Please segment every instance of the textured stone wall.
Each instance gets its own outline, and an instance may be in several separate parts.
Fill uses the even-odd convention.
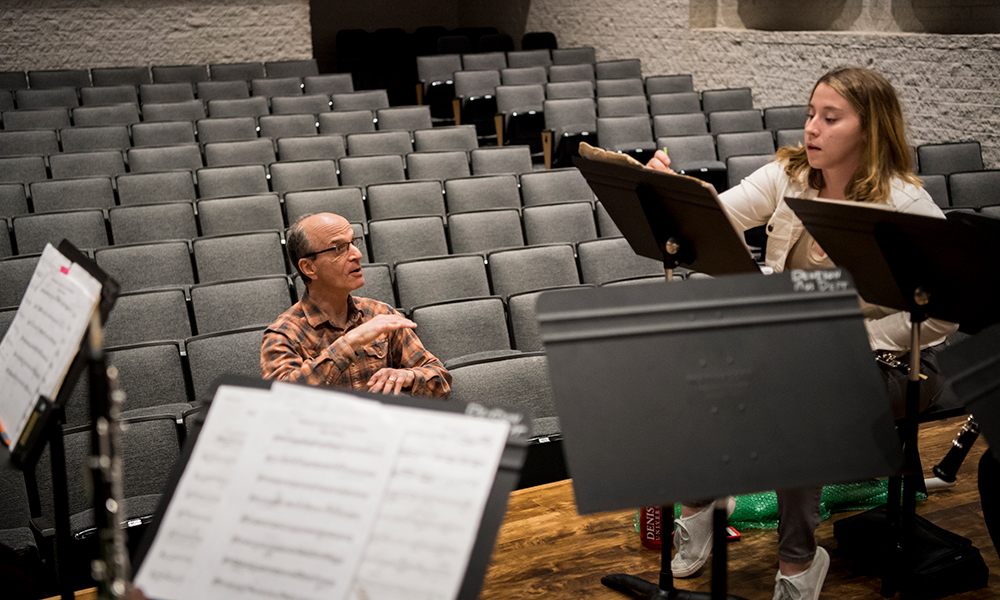
[[[4,0],[0,5],[0,70],[20,70],[235,62],[311,58],[312,50],[308,0]]]
[[[642,60],[644,74],[692,73],[697,90],[750,86],[757,107],[804,104],[814,80],[832,67],[846,64],[872,67],[882,73],[896,86],[904,105],[911,143],[980,140],[987,168],[1000,168],[1000,35],[947,35],[937,34],[845,32],[778,32],[737,29],[691,29],[691,6],[687,0],[637,0],[626,3],[610,0],[533,0],[528,16],[527,29],[554,31],[561,47],[589,45],[597,49],[598,60],[638,57]]]

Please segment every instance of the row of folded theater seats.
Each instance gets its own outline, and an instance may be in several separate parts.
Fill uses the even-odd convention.
[[[119,367],[129,429],[124,438],[126,515],[148,519],[200,404],[210,397],[213,381],[224,372],[259,376],[259,346],[264,327],[301,296],[304,288],[284,255],[284,228],[302,214],[327,210],[346,216],[361,239],[366,285],[358,292],[394,305],[418,323],[421,338],[452,370],[456,398],[532,409],[536,437],[555,440],[559,427],[551,401],[544,354],[534,315],[535,301],[543,289],[634,284],[663,279],[661,264],[634,254],[576,168],[538,170],[528,146],[482,147],[474,125],[434,127],[429,107],[389,107],[381,104],[335,111],[336,95],[324,95],[327,108],[306,113],[312,130],[273,133],[268,122],[283,96],[264,98],[268,112],[224,117],[212,114],[213,103],[240,99],[215,99],[195,98],[155,104],[199,107],[183,118],[149,119],[150,104],[140,103],[144,83],[124,83],[137,93],[138,121],[107,124],[78,122],[82,107],[56,107],[70,122],[0,131],[0,205],[5,225],[0,234],[0,307],[0,331],[6,332],[44,244],[70,238],[124,287],[105,329],[109,361]],[[924,145],[915,151],[925,180],[941,206],[986,207],[997,171],[984,171],[978,143]],[[0,543],[31,552],[38,540],[24,525],[29,517],[26,485],[19,472],[3,469]],[[88,445],[86,378],[75,387],[67,406],[66,442],[71,465],[81,464]],[[720,133],[704,110],[706,92],[670,91],[698,98],[697,114],[710,129],[700,135],[664,136],[677,163],[683,158],[684,139],[708,139],[716,164],[690,167],[693,174],[721,169],[718,150],[734,132]],[[92,521],[82,486],[70,485],[74,532],[86,534]],[[592,96],[583,99],[595,113],[596,143],[613,146],[603,120],[633,117],[596,117],[602,99],[616,96]],[[325,120],[355,112],[360,130],[324,131]],[[51,485],[45,467],[38,469],[42,515],[51,516]],[[546,128],[557,131],[558,100],[544,100]],[[649,109],[656,101],[656,77],[639,80]],[[73,145],[86,137],[119,140],[107,149]],[[223,130],[243,132],[235,140],[211,136]],[[641,115],[650,131],[660,115]],[[79,99],[96,86],[74,86]],[[773,159],[774,143],[756,159]],[[237,77],[249,93],[253,78]],[[761,128],[769,137],[784,128]],[[199,83],[181,82],[193,94]]]

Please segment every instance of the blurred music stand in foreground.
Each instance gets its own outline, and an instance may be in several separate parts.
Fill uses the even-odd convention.
[[[902,460],[883,384],[872,361],[855,291],[846,272],[838,271],[796,272],[764,277],[745,275],[658,285],[549,292],[539,297],[538,314],[579,511],[587,513],[652,505],[669,505],[679,501],[862,479],[897,472]],[[602,578],[604,584],[637,598],[674,599],[708,598],[708,594],[674,589],[672,582],[669,545],[664,544],[659,585],[621,574]],[[714,544],[712,599],[735,598],[726,594],[724,541]],[[716,540],[720,538],[719,516],[716,512]]]

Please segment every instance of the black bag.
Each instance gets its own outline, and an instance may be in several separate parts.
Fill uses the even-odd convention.
[[[912,574],[901,578],[899,585],[918,598],[938,598],[987,586],[989,571],[979,551],[968,539],[941,528],[917,515],[912,542],[915,561]],[[840,520],[834,524],[834,534],[838,542],[838,553],[861,563],[867,568],[880,572],[884,571],[887,526],[885,507],[883,506]]]

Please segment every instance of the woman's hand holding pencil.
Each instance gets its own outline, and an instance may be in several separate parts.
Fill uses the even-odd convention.
[[[665,147],[661,150],[657,150],[653,157],[649,161],[646,165],[646,168],[648,168],[671,174],[676,174],[675,171],[670,168],[671,161],[667,153],[667,148]]]

